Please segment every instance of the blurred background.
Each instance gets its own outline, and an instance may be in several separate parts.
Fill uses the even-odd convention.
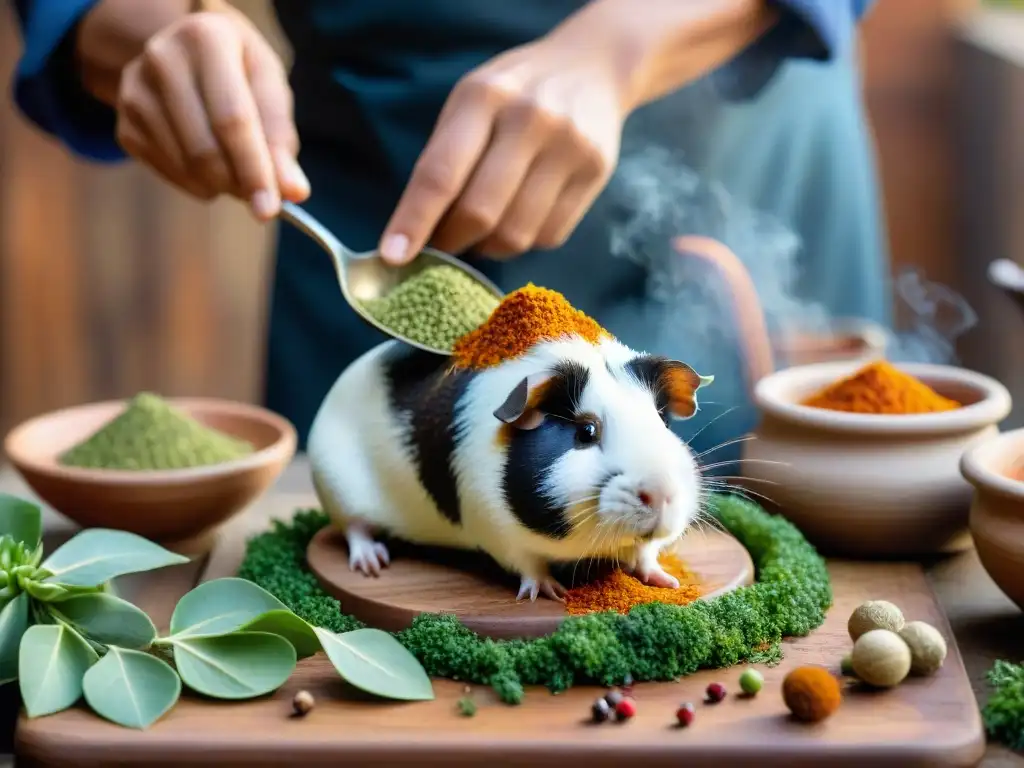
[[[155,389],[166,395],[206,395],[259,401],[272,227],[259,227],[241,206],[228,200],[209,205],[193,202],[135,166],[99,167],[83,164],[26,124],[5,98],[0,104],[0,430],[52,408]],[[895,272],[910,266],[964,295],[978,316],[978,324],[958,341],[961,363],[998,377],[1024,399],[1024,307],[993,286],[986,276],[989,262],[1001,258],[1024,262],[1024,107],[1024,3],[965,0],[879,0],[861,31],[865,96],[876,139]],[[19,46],[9,4],[0,2],[0,79],[7,89]],[[279,42],[268,0],[234,0]]]

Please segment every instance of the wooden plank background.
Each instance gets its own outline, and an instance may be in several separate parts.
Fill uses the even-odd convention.
[[[260,395],[272,228],[258,226],[234,201],[200,204],[167,187],[140,167],[95,167],[75,160],[50,140],[33,131],[5,100],[0,106],[0,431],[29,416],[57,407],[154,389],[168,395],[211,395],[256,402]],[[877,141],[895,263],[922,265],[933,279],[952,281],[953,214],[956,199],[952,181],[949,16],[973,5],[973,0],[880,0],[863,30],[866,98]],[[19,47],[9,4],[0,4],[0,81],[7,87]],[[267,0],[235,0],[278,39]]]

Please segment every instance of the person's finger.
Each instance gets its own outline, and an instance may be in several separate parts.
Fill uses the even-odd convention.
[[[490,235],[501,220],[507,208],[517,194],[535,156],[535,146],[529,133],[503,129],[499,127],[494,138],[476,167],[461,194],[449,208],[430,240],[437,248],[452,253],[460,253]]]
[[[492,234],[476,247],[477,251],[492,258],[504,258],[521,254],[537,246],[546,247],[539,240],[539,234],[565,188],[567,180],[563,166],[554,153],[545,152],[534,163],[511,203],[506,209],[500,221]]]
[[[491,136],[494,107],[484,100],[476,101],[460,99],[461,107],[448,110],[448,116],[443,115],[415,166],[410,179],[385,229],[379,246],[382,257],[392,263],[404,263],[413,257],[423,248],[443,215],[462,190]]]
[[[271,48],[260,39],[253,40],[246,50],[246,67],[248,71],[254,99],[259,114],[275,168],[281,197],[299,203],[309,197],[311,184],[297,161],[299,140],[293,117],[293,96],[284,68]]]
[[[536,239],[537,246],[546,249],[559,248],[569,238],[600,192],[602,187],[587,176],[576,176],[571,179],[564,189],[559,192],[556,202],[538,232]]]
[[[151,170],[165,182],[180,189],[197,198],[207,200],[213,197],[204,186],[194,186],[194,181],[184,172],[182,167],[175,164],[162,149],[149,136],[146,128],[135,123],[127,116],[119,116],[117,121],[116,136],[118,143],[128,155]]]
[[[276,177],[276,172],[245,70],[240,40],[236,39],[225,45],[213,39],[197,46],[199,86],[214,134],[228,159],[229,165],[243,198],[249,201],[251,209],[258,219],[266,221],[277,215],[280,209],[280,195]]]
[[[150,46],[145,59],[144,74],[147,82],[160,95],[167,121],[174,133],[181,150],[185,170],[215,195],[226,193],[238,194],[238,190],[227,160],[212,130],[202,97],[196,86],[197,78],[182,48],[173,42]]]

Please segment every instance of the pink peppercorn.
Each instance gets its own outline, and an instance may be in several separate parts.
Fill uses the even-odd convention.
[[[687,702],[680,706],[676,713],[677,719],[680,725],[685,727],[691,725],[695,717],[695,709],[693,703]]]
[[[615,710],[617,719],[621,721],[632,718],[636,713],[636,703],[630,698],[624,698],[616,705]]]
[[[711,683],[706,690],[708,700],[713,703],[721,702],[726,696],[726,689],[724,685],[720,683]]]

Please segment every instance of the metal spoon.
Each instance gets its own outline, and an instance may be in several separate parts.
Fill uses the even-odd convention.
[[[444,264],[460,269],[485,287],[500,301],[505,293],[480,272],[452,256],[432,248],[425,248],[412,260],[401,266],[390,266],[379,257],[379,251],[355,252],[346,247],[325,227],[301,207],[289,202],[283,202],[279,217],[296,227],[312,239],[332,257],[343,298],[363,320],[384,333],[416,348],[441,355],[450,355],[452,350],[435,348],[405,337],[380,323],[366,312],[361,302],[381,297],[409,278],[425,269]]]

